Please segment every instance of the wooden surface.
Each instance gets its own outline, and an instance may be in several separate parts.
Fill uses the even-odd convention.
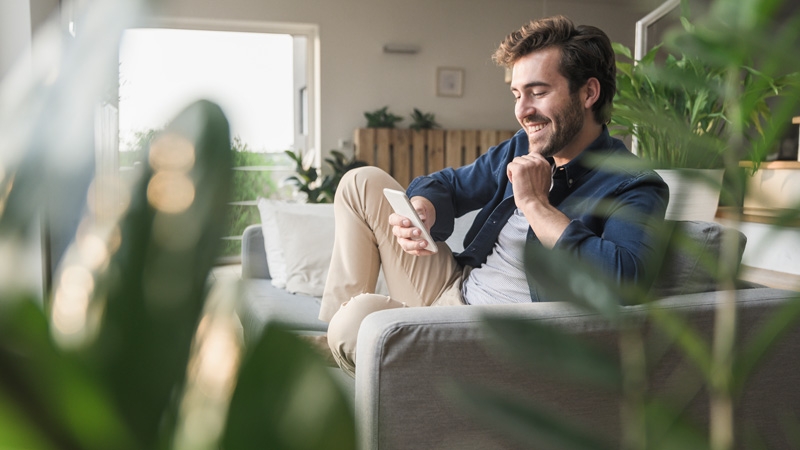
[[[742,265],[740,275],[741,279],[774,288],[791,290],[800,292],[800,275],[783,272],[779,272],[766,269],[753,267]]]
[[[381,168],[396,178],[401,185],[407,186],[414,177],[425,175],[449,167],[457,168],[469,164],[492,147],[512,137],[515,131],[509,130],[423,130],[376,128],[361,128],[354,131],[355,155],[357,159]]]
[[[800,161],[790,161],[774,161],[762,162],[758,168],[762,169],[800,170]],[[745,168],[749,168],[753,167],[753,163],[749,161],[741,161],[738,166]]]
[[[755,208],[749,207],[743,208],[727,207],[718,207],[715,217],[723,219],[780,226],[790,228],[800,228],[800,220],[794,210],[790,210],[770,208]]]

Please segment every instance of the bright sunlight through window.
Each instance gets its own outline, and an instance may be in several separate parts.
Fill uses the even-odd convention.
[[[280,152],[293,147],[294,139],[293,63],[292,35],[278,34],[172,29],[133,29],[125,32],[120,49],[120,99],[119,118],[121,150],[135,150],[137,135],[162,128],[185,106],[198,99],[208,99],[220,105],[230,121],[232,135],[255,152]]]

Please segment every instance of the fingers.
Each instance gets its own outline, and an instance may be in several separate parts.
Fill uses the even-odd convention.
[[[524,177],[527,179],[541,178],[550,181],[552,174],[552,169],[550,163],[540,155],[536,154],[530,154],[514,158],[507,166],[507,175],[510,181],[514,184],[514,177]]]
[[[427,242],[421,238],[422,234],[421,230],[412,226],[392,226],[392,232],[398,243],[404,251],[411,252],[417,250],[421,250],[427,248]]]
[[[507,174],[511,182],[513,183],[513,177],[515,174],[519,174],[523,171],[537,171],[542,173],[549,177],[551,172],[551,167],[549,162],[545,158],[538,154],[527,154],[525,155],[516,157],[511,161],[507,167]]]
[[[392,213],[389,217],[388,221],[389,225],[393,226],[402,227],[411,227],[412,223],[410,219],[401,215],[396,213]],[[418,215],[423,222],[425,221],[424,213],[418,211]]]
[[[428,244],[422,237],[422,233],[420,229],[413,226],[411,221],[407,218],[393,212],[389,218],[389,223],[392,227],[392,232],[401,248],[406,252],[420,256],[423,255],[434,254],[426,249]]]
[[[548,197],[549,191],[552,184],[552,170],[550,164],[545,158],[538,154],[530,154],[517,157],[507,166],[507,175],[513,187],[515,202],[519,208],[528,202],[532,201],[541,203],[545,203],[549,202]]]

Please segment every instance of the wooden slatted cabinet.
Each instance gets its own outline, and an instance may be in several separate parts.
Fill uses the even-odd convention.
[[[457,168],[469,164],[492,147],[512,137],[515,131],[509,130],[421,130],[377,128],[358,128],[354,134],[355,156],[370,165],[374,165],[388,172],[404,186],[408,185],[413,178],[449,167]]]

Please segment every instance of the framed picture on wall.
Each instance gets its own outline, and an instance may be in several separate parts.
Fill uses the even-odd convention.
[[[460,97],[463,95],[464,75],[464,69],[458,68],[441,67],[437,68],[436,89],[436,95],[446,97]]]

